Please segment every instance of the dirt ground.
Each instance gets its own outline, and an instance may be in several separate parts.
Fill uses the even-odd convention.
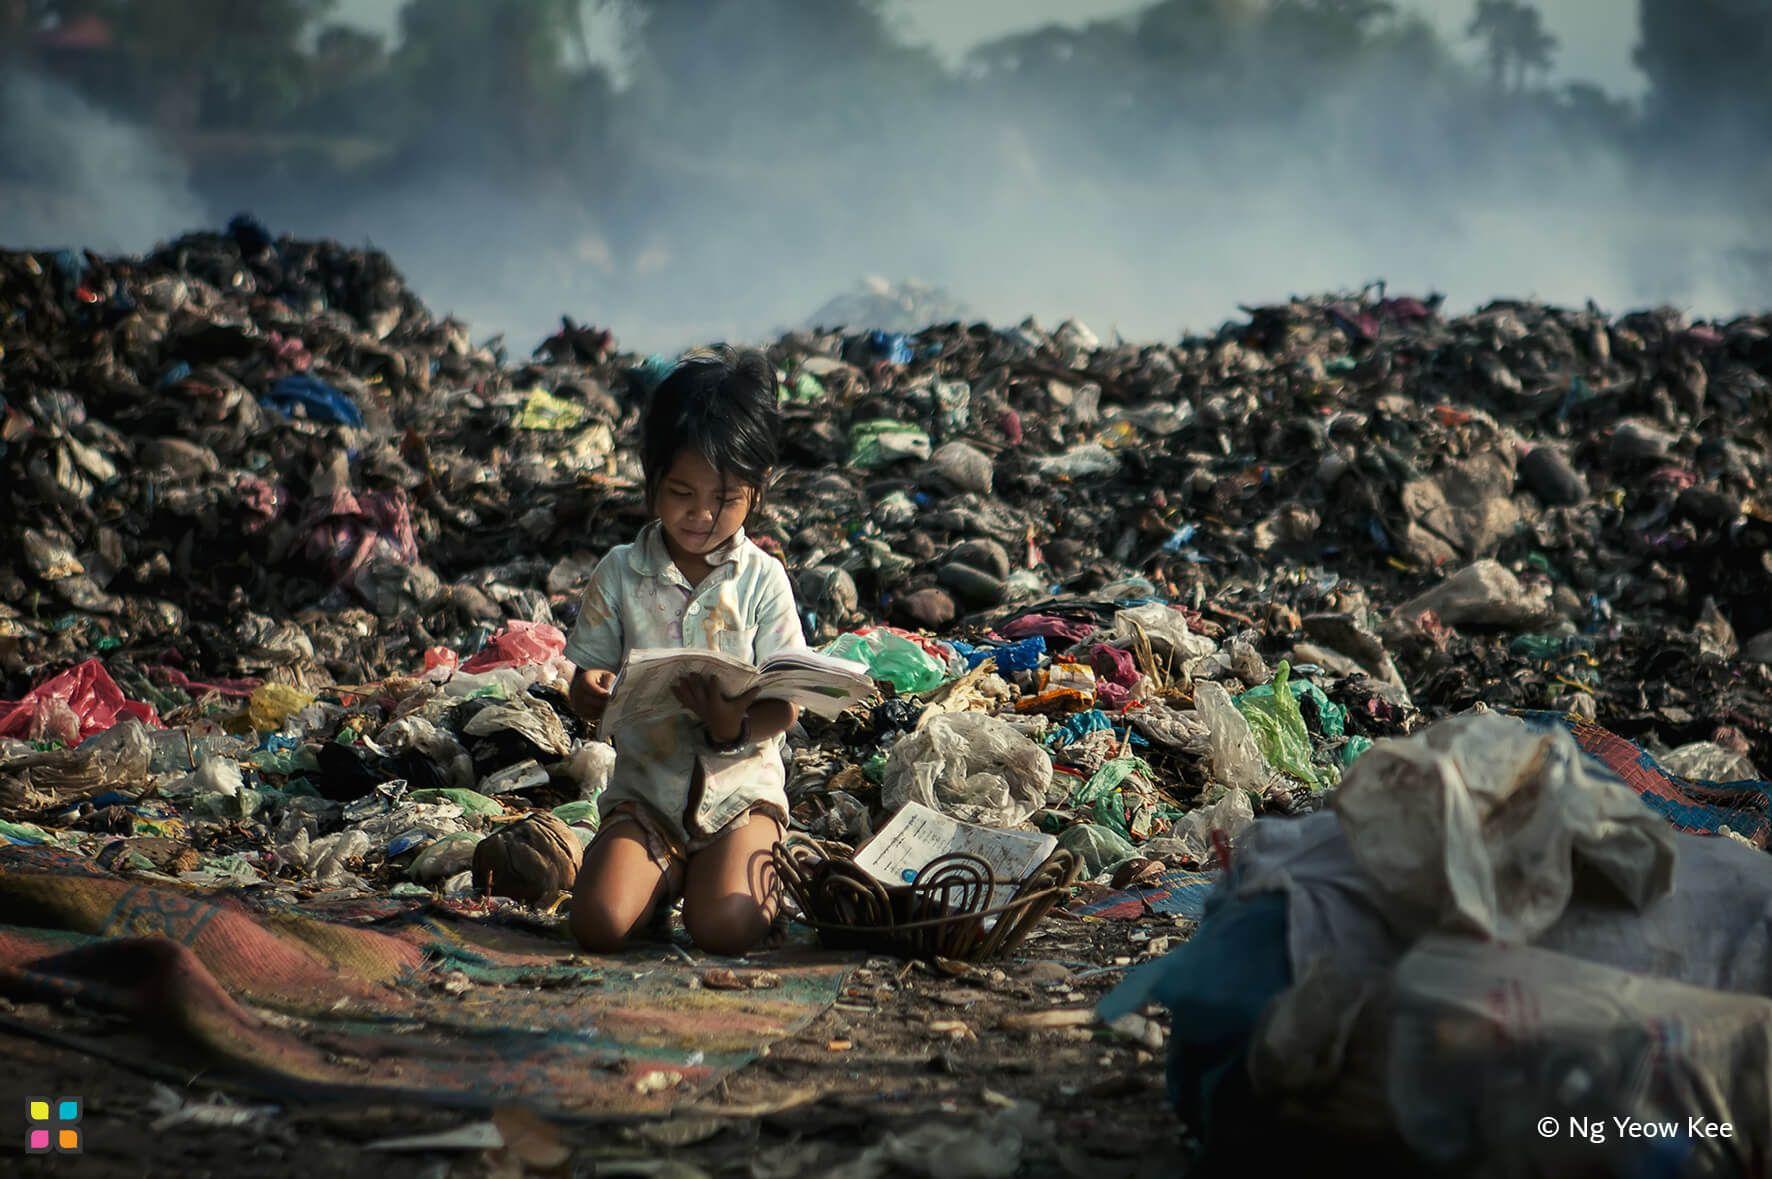
[[[1163,1016],[1134,1033],[1104,1029],[1084,1015],[1132,964],[1162,953],[1190,932],[1183,918],[1112,923],[1053,914],[1009,957],[958,974],[881,957],[859,966],[844,997],[820,1018],[667,1119],[549,1124],[515,1112],[499,1114],[504,1147],[371,1151],[368,1143],[483,1124],[485,1113],[412,1105],[282,1105],[241,1125],[156,1124],[167,1110],[164,1084],[78,1050],[15,1031],[20,1024],[102,1041],[106,1018],[37,1004],[0,1004],[0,1047],[11,1062],[4,1087],[15,1125],[0,1151],[0,1170],[23,1176],[234,1176],[297,1179],[374,1173],[382,1179],[499,1179],[524,1175],[792,1178],[803,1176],[975,1175],[1174,1176],[1185,1150],[1182,1129],[1164,1102],[1162,1064]],[[24,1154],[24,1098],[75,1094],[85,1099],[83,1157]],[[188,1103],[215,1093],[199,1076],[179,1090]],[[237,1091],[224,1098],[241,1106],[264,1106],[267,1100]]]

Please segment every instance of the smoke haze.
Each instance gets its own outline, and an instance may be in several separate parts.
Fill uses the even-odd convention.
[[[140,129],[98,110],[65,84],[18,70],[0,73],[0,194],[8,198],[0,206],[0,244],[69,245],[104,251],[139,252],[170,233],[205,222],[205,203],[190,190],[184,168],[173,154],[156,146]]]
[[[0,208],[0,242],[135,250],[250,207],[274,230],[386,248],[427,302],[525,350],[564,315],[613,327],[624,346],[665,351],[714,338],[753,339],[792,325],[869,274],[934,282],[994,323],[1079,317],[1100,333],[1151,339],[1210,329],[1245,304],[1387,280],[1392,292],[1443,292],[1454,310],[1501,298],[1535,298],[1621,310],[1666,303],[1713,317],[1772,303],[1772,282],[1746,251],[1764,236],[1767,191],[1753,174],[1708,166],[1704,178],[1645,138],[1632,109],[1595,91],[1577,101],[1546,85],[1499,92],[1472,53],[1406,16],[1377,18],[1356,47],[1330,40],[1323,24],[1283,25],[1257,0],[1176,0],[1108,22],[1022,34],[979,47],[955,64],[895,41],[903,21],[867,18],[867,5],[675,0],[623,21],[624,88],[586,86],[583,106],[544,136],[589,145],[564,164],[552,149],[509,157],[485,109],[441,109],[437,134],[341,181],[208,174],[197,199],[165,150],[38,80],[5,83],[0,145],[73,199],[66,208]]]

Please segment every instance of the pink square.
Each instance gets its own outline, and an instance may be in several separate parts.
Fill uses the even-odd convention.
[[[29,1149],[36,1151],[48,1151],[50,1138],[48,1129],[35,1129],[30,1132]]]

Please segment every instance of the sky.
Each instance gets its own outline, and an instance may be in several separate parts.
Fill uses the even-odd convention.
[[[929,45],[950,62],[987,39],[1057,23],[1075,26],[1126,15],[1147,7],[1152,0],[891,0],[886,11],[907,41]],[[1638,30],[1637,0],[1535,0],[1549,30],[1560,42],[1554,81],[1590,80],[1616,96],[1636,98],[1644,91],[1644,78],[1630,61]],[[1396,0],[1399,11],[1420,13],[1433,22],[1450,44],[1474,58],[1477,47],[1463,35],[1475,0]],[[336,18],[393,37],[403,0],[339,0]],[[596,4],[585,5],[593,56],[617,68],[618,23]]]

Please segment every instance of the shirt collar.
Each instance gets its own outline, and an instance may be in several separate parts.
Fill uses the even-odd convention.
[[[660,576],[675,567],[665,544],[661,522],[655,520],[644,526],[630,550],[629,562],[634,571],[645,576]],[[708,554],[706,558],[711,566],[717,566],[737,562],[748,540],[742,525],[728,541]]]

